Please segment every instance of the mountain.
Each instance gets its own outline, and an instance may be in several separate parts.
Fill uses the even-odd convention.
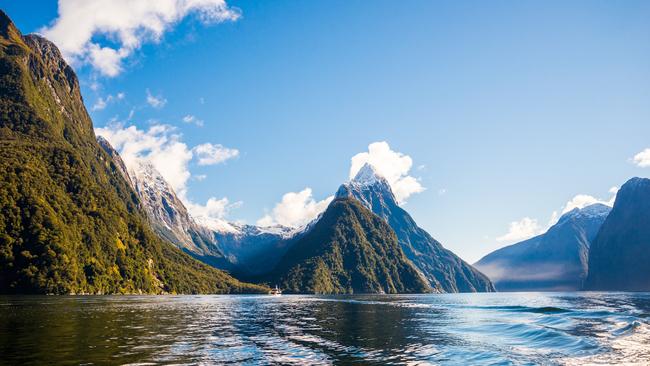
[[[142,161],[135,161],[130,168],[125,165],[117,152],[106,139],[98,135],[97,140],[100,146],[113,158],[120,173],[131,185],[138,196],[153,228],[158,234],[192,256],[214,267],[230,271],[240,276],[250,277],[270,271],[284,253],[293,237],[302,230],[281,226],[263,227],[229,222],[222,219],[201,216],[195,217],[191,216],[183,202],[179,199],[171,186],[150,162]]]
[[[271,271],[286,251],[308,228],[291,228],[279,225],[268,227],[262,227],[244,224],[228,223],[234,230],[213,230],[213,236],[229,263],[228,269],[234,274],[242,278],[252,278]],[[200,222],[207,225],[204,217]]]
[[[116,168],[119,173],[127,182],[132,188],[136,188],[128,172],[126,165],[118,153],[106,139],[101,136],[96,136],[96,140],[99,146],[110,156],[114,163]]]
[[[221,219],[202,216],[195,217],[190,214],[171,186],[151,164],[145,161],[134,162],[130,168],[124,165],[117,151],[103,137],[98,136],[97,141],[104,150],[115,159],[119,171],[132,186],[139,198],[153,228],[161,236],[192,256],[216,268],[224,269],[243,277],[255,276],[270,271],[287,249],[293,237],[301,233],[304,228],[291,228],[279,225],[268,227],[261,227],[231,222]]]
[[[497,250],[487,255],[473,265],[486,274],[493,280],[498,291],[576,291],[581,289],[587,274],[589,249],[599,230],[612,208],[602,204],[594,204],[581,209],[576,208],[565,214],[545,233],[524,241]]]
[[[264,291],[263,287],[243,283],[220,271],[198,262],[155,235],[148,225],[139,200],[121,171],[123,164],[104,151],[96,141],[91,120],[83,103],[76,75],[63,59],[54,44],[37,35],[22,36],[4,12],[0,11],[0,212],[0,293],[49,293],[58,294],[81,293],[219,293]]]
[[[162,237],[193,256],[200,258],[204,262],[217,267],[227,267],[227,261],[222,251],[215,245],[212,231],[206,227],[198,225],[188,212],[185,206],[168,183],[149,161],[137,161],[129,168],[124,164],[116,150],[102,137],[98,135],[97,140],[99,144],[115,161],[121,175],[130,183],[132,188],[136,192],[146,214],[153,229]]]
[[[380,176],[370,164],[365,164],[353,180],[342,185],[336,194],[337,198],[353,197],[374,213],[386,221],[395,232],[399,243],[407,258],[411,260],[427,279],[433,289],[442,292],[488,292],[495,291],[494,287],[489,278],[445,248],[425,231],[419,227],[408,213],[398,205],[389,183],[384,177]]]
[[[375,215],[354,199],[340,198],[333,201],[313,227],[292,245],[277,265],[271,278],[279,284],[286,292],[297,293],[340,294],[351,293],[411,293],[426,292],[430,290],[427,282],[404,254],[391,227],[382,219]]]
[[[640,178],[632,178],[624,184],[618,192],[612,209],[593,242],[589,254],[589,262],[588,275],[585,285],[585,290],[642,291],[650,291],[650,179]]]

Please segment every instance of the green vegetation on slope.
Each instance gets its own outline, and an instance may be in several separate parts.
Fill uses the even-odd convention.
[[[308,233],[297,241],[288,251],[276,267],[273,277],[287,292],[329,294],[360,293],[409,293],[426,292],[430,290],[428,285],[404,254],[393,231],[387,223],[353,199],[338,199],[332,202],[321,218]]]
[[[112,158],[101,149],[95,139],[91,121],[83,104],[76,76],[52,43],[38,36],[22,37],[6,15],[0,11],[0,213],[0,293],[208,293],[262,292],[266,288],[240,282],[225,273],[198,262],[159,238],[149,228],[136,196],[119,172]]]

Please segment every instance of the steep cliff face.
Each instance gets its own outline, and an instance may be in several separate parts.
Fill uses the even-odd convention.
[[[392,229],[384,221],[353,199],[342,198],[333,201],[312,229],[294,243],[280,261],[271,277],[271,281],[278,282],[286,291],[296,293],[340,294],[349,293],[410,293],[429,292],[430,286],[404,254]]]
[[[301,230],[281,226],[265,227],[235,223],[221,219],[201,216],[193,217],[170,185],[151,163],[144,161],[132,162],[131,166],[126,166],[118,153],[105,138],[98,136],[97,140],[100,145],[114,160],[120,174],[126,179],[137,194],[142,208],[146,213],[149,221],[156,233],[197,259],[214,267],[227,270],[240,276],[250,277],[270,271],[288,247],[295,235],[299,234]]]
[[[637,291],[650,291],[650,179],[640,178],[632,178],[622,186],[617,195],[612,211],[604,222],[592,244],[589,254],[589,266],[588,275],[585,285],[586,290]]]
[[[100,147],[110,156],[114,163],[117,170],[120,174],[129,184],[132,188],[136,188],[128,172],[128,170],[124,162],[118,153],[110,144],[106,139],[101,136],[97,136],[96,140]]]
[[[96,141],[91,121],[85,109],[75,73],[64,61],[55,45],[41,37],[33,35],[23,37],[6,15],[0,11],[0,212],[0,292],[29,293],[177,293],[263,291],[260,287],[244,284],[226,274],[198,262],[159,239],[148,226],[136,194],[122,174],[120,163],[104,151]]]
[[[601,204],[595,204],[581,209],[575,209],[565,214],[545,233],[530,239],[497,250],[487,255],[474,265],[493,280],[498,291],[576,291],[581,289],[587,275],[588,255],[591,244],[612,208]]]
[[[399,206],[388,182],[376,172],[371,165],[366,164],[352,181],[341,185],[335,197],[352,197],[359,201],[367,208],[386,221],[395,232],[398,240],[405,254],[426,277],[432,288],[442,292],[487,292],[494,291],[494,287],[489,278],[445,248],[425,231],[419,227],[408,213]]]
[[[226,260],[222,252],[214,241],[211,231],[197,224],[188,212],[185,206],[159,172],[148,162],[138,162],[130,171],[130,175],[134,189],[138,195],[154,229],[161,236],[189,254],[203,258],[205,262],[220,267]]]

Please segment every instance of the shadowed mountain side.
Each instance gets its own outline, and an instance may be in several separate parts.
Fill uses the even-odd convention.
[[[296,293],[342,294],[349,293],[415,293],[431,291],[427,282],[404,254],[392,229],[384,221],[353,199],[337,199],[332,202],[313,228],[296,241],[282,258],[269,278],[272,283],[277,283],[288,292]]]
[[[425,231],[419,227],[408,213],[398,205],[389,183],[375,171],[371,165],[366,164],[352,181],[341,185],[335,197],[353,197],[388,223],[395,232],[400,245],[406,255],[424,275],[433,289],[442,292],[490,292],[495,290],[489,278],[445,248]]]
[[[589,255],[589,267],[588,276],[585,286],[585,290],[622,291],[650,291],[650,179],[642,178],[632,178],[624,184],[618,192],[613,209],[603,224],[597,236],[594,240]]]
[[[565,214],[545,233],[524,241],[497,250],[487,255],[477,262],[475,266],[490,277],[494,282],[498,291],[576,291],[581,289],[587,274],[589,248],[610,211],[611,207],[601,204],[594,204],[581,209],[575,209]]]

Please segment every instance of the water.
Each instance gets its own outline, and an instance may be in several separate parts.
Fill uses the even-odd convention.
[[[0,297],[0,363],[9,364],[305,364],[495,364],[536,365],[650,363],[650,294],[614,293],[521,293],[517,294],[469,294],[329,297],[321,296],[208,296]]]

